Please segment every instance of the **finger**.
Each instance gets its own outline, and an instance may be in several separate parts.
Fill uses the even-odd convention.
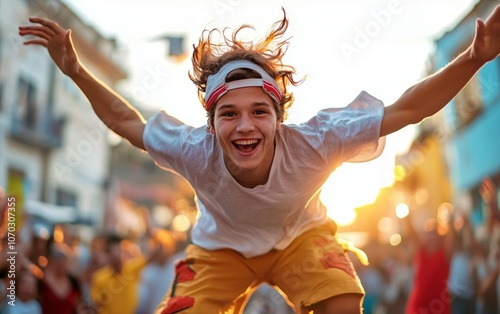
[[[32,44],[39,45],[46,47],[48,47],[48,44],[46,40],[36,39],[32,40],[25,41],[23,44],[26,45],[28,45]]]
[[[21,31],[18,33],[22,36],[28,35],[32,35],[35,36],[40,37],[48,41],[51,37],[50,35],[44,32],[40,31]]]
[[[61,27],[55,22],[54,21],[43,18],[37,17],[31,17],[30,16],[29,21],[34,23],[38,23],[49,28],[50,29],[56,34],[60,34],[64,33],[65,30]]]
[[[54,31],[47,27],[38,25],[28,25],[26,26],[19,26],[19,31],[41,31],[45,32],[50,35],[53,36],[55,35]]]

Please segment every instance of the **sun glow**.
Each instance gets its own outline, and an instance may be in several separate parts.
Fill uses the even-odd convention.
[[[337,224],[337,225],[344,226],[350,225],[354,223],[357,218],[357,214],[355,210],[352,208],[344,207],[346,208],[338,207],[333,208],[331,207],[327,207],[327,216],[334,220]]]
[[[393,183],[393,179],[384,176],[385,171],[380,172],[381,167],[374,167],[373,165],[377,160],[367,163],[345,164],[334,171],[322,188],[320,199],[327,208],[327,215],[334,220],[340,226],[345,226],[353,224],[357,217],[355,209],[364,205],[371,204],[375,201],[381,188],[389,185]]]

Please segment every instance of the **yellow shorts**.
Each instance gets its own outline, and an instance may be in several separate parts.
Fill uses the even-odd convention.
[[[336,227],[332,221],[304,233],[297,238],[284,250],[273,250],[261,256],[246,258],[234,250],[224,249],[210,251],[191,244],[186,249],[186,258],[176,264],[176,276],[169,291],[156,310],[154,314],[192,313],[196,314],[205,313],[241,313],[249,296],[261,283],[266,282],[280,290],[297,311],[311,305],[334,296],[350,293],[364,294],[364,290],[348,256],[346,246],[340,243],[335,234]]]

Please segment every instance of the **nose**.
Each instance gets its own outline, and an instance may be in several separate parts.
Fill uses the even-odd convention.
[[[254,130],[255,128],[253,121],[251,117],[251,116],[245,114],[240,116],[239,122],[237,127],[237,131],[240,132],[249,132]]]

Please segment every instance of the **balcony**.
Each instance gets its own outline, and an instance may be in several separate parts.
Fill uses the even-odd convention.
[[[50,118],[43,124],[38,120],[40,127],[33,126],[33,125],[24,121],[18,117],[14,117],[11,122],[10,135],[11,138],[29,146],[40,149],[48,150],[61,147],[63,143],[63,130],[66,120],[64,117]]]

